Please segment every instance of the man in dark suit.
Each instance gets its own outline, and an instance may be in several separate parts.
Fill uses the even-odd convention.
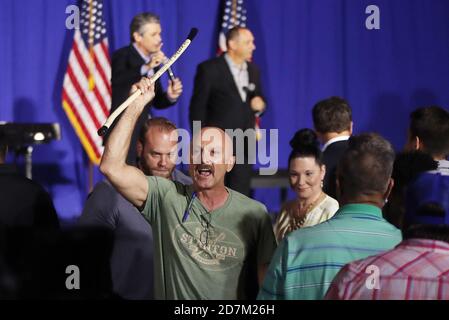
[[[127,99],[132,85],[140,80],[142,76],[150,76],[154,74],[160,66],[167,58],[161,50],[162,44],[160,20],[158,16],[152,13],[142,13],[135,16],[132,21],[130,27],[130,32],[131,44],[116,51],[112,57],[112,98],[111,113],[122,103]],[[169,82],[166,93],[158,79],[155,84],[155,89],[156,95],[153,101],[146,106],[147,110],[152,105],[158,109],[165,109],[175,104],[182,91],[182,84],[179,78],[169,79]],[[136,144],[139,131],[148,117],[148,112],[143,112],[140,117],[136,125],[132,138],[127,160],[128,164],[136,164]]]
[[[198,66],[195,78],[193,94],[190,105],[190,122],[201,121],[202,126],[214,126],[224,129],[240,129],[244,131],[248,129],[254,129],[255,123],[255,117],[261,115],[265,108],[265,103],[261,88],[259,69],[251,62],[252,54],[255,49],[254,38],[250,30],[242,27],[233,27],[226,36],[227,52],[219,57],[211,59],[202,63]],[[248,163],[253,161],[252,156],[248,151],[248,144],[255,141],[255,134],[248,134],[247,138],[254,141],[245,140],[244,154],[236,154],[237,163],[226,179],[227,186],[246,195],[250,195],[250,183],[252,171],[252,165]]]
[[[353,126],[351,109],[347,101],[339,97],[330,97],[330,98],[320,101],[314,106],[312,113],[315,130],[320,140],[323,144],[323,161],[326,167],[326,174],[323,183],[323,190],[330,196],[337,199],[336,188],[336,169],[339,161],[348,145],[348,140],[352,133]]]

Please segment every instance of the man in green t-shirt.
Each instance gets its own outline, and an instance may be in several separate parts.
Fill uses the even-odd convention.
[[[139,170],[125,163],[132,129],[144,107],[154,96],[154,89],[147,78],[143,78],[139,83],[133,86],[132,91],[139,89],[143,92],[126,110],[112,132],[106,144],[100,168],[102,172],[120,193],[139,209],[152,226],[155,250],[155,287],[154,291],[156,299],[248,299],[255,298],[259,286],[262,282],[276,245],[270,219],[264,205],[224,186],[224,175],[232,169],[235,159],[232,154],[232,141],[220,128],[204,128],[192,140],[189,169],[193,182],[191,187],[159,177],[147,177]]]

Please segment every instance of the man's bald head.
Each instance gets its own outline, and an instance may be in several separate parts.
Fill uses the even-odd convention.
[[[233,144],[232,140],[227,133],[221,129],[217,127],[205,127],[192,138],[191,149],[193,159],[193,163],[201,163],[200,159],[198,159],[198,154],[195,154],[195,147],[197,151],[199,146],[201,149],[205,146],[214,147],[215,150],[220,150],[221,158],[223,159],[215,158],[219,155],[216,154],[212,155],[216,161],[215,163],[226,164],[232,161],[233,153]]]
[[[224,179],[227,172],[231,171],[234,165],[235,161],[233,154],[232,139],[221,129],[214,127],[205,127],[197,134],[192,138],[189,172],[193,180],[194,187],[199,191],[206,190],[216,190],[224,187]]]

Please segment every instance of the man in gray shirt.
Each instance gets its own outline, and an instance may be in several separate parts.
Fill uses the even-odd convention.
[[[81,225],[101,226],[114,231],[115,240],[111,260],[111,272],[114,292],[124,299],[153,299],[153,238],[151,226],[133,205],[119,194],[109,182],[105,180],[97,184],[87,201],[79,221]],[[137,165],[146,176],[157,176],[180,182],[184,184],[192,184],[192,179],[175,168],[174,159],[170,157],[176,153],[176,141],[170,140],[170,135],[176,130],[176,126],[165,118],[154,118],[147,120],[140,132],[137,144]]]

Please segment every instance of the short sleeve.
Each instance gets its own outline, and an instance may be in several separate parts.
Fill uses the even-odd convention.
[[[96,185],[93,191],[88,198],[86,202],[81,215],[78,221],[79,225],[84,225],[104,227],[110,230],[114,230],[116,227],[116,223],[118,215],[118,207],[117,202],[119,195],[111,185],[104,180]]]
[[[170,180],[164,178],[152,176],[148,176],[148,193],[144,208],[141,212],[147,221],[152,225],[158,221],[161,208],[165,195],[171,190],[176,188],[175,184]]]

